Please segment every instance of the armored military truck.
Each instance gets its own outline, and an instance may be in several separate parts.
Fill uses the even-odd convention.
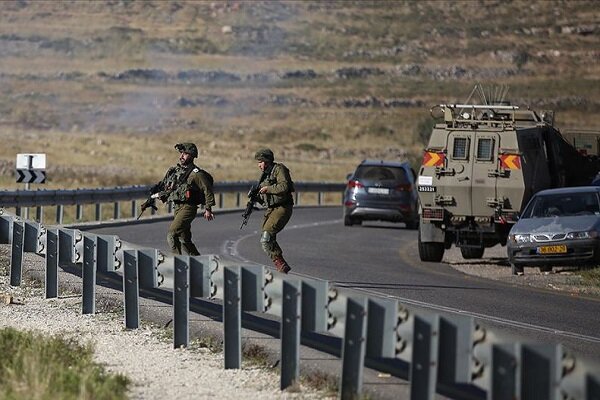
[[[445,104],[434,107],[432,115],[444,120],[435,125],[425,151],[417,182],[420,205],[420,224],[418,242],[420,258],[424,261],[440,262],[446,250],[454,245],[460,248],[462,256],[466,259],[482,258],[485,248],[498,244],[505,245],[511,227],[517,220],[519,213],[534,193],[547,188],[585,185],[589,184],[600,168],[597,155],[585,154],[568,142],[553,125],[553,114],[545,114],[504,103],[493,105]]]

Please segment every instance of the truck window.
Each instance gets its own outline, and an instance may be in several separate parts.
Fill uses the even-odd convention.
[[[464,160],[468,159],[469,153],[468,155],[469,145],[469,139],[465,137],[455,137],[453,143],[452,158],[458,160]]]
[[[492,138],[478,138],[476,159],[479,161],[492,161],[493,157],[494,141]]]

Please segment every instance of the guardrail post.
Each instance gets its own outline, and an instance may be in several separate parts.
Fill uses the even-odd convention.
[[[452,316],[452,318],[444,317],[440,317],[440,330],[438,360],[439,364],[438,371],[438,381],[447,384],[462,383],[467,384],[471,382],[471,349],[473,341],[474,322],[472,317],[456,316]]]
[[[2,211],[0,208],[0,243],[5,244],[10,244],[12,240],[13,218],[10,216],[2,216]]]
[[[521,359],[522,363],[521,374],[521,400],[532,400],[537,399],[558,400],[562,398],[560,388],[560,381],[562,374],[562,367],[561,363],[563,354],[561,345],[549,344],[523,344],[521,347]],[[600,398],[597,393],[595,399]]]
[[[219,193],[218,198],[218,206],[221,210],[223,208],[224,202],[224,198],[223,193]]]
[[[241,276],[239,267],[224,267],[224,290],[223,313],[224,337],[224,369],[239,369],[241,365],[241,309],[240,305],[241,283]]]
[[[56,222],[58,225],[62,225],[63,224],[64,210],[64,206],[61,204],[56,206]]]
[[[296,191],[298,192],[295,192],[295,205],[300,205],[300,192]]]
[[[97,235],[97,269],[102,272],[113,272],[120,268],[120,260],[118,260],[116,256],[118,248],[120,244],[118,237],[111,235]]]
[[[292,385],[299,379],[299,357],[300,335],[301,307],[301,286],[299,280],[283,280],[282,313],[280,326],[281,350],[281,366],[280,389],[283,390]]]
[[[327,311],[328,297],[328,281],[322,280],[304,278],[301,282],[302,288],[302,292],[301,299],[302,303],[301,307],[302,313],[302,330],[306,331],[323,332],[327,332],[328,325],[327,323],[328,315]]]
[[[241,194],[242,193],[238,192],[236,194],[236,206],[237,208],[241,207]]]
[[[137,217],[137,202],[136,200],[132,200],[131,203],[131,218],[133,218]]]
[[[517,389],[517,385],[521,383],[517,379],[519,366],[515,354],[515,348],[516,344],[512,343],[508,344],[500,343],[502,344],[493,344],[491,350],[491,356],[492,366],[491,375],[492,379],[491,386],[491,398],[501,400],[506,399],[511,400],[516,398]]]
[[[367,315],[367,303],[365,298],[356,299],[350,297],[347,298],[346,313],[342,354],[342,369],[340,393],[341,399],[355,399],[359,397],[362,391],[362,386],[366,341]]]
[[[59,242],[58,244],[59,237],[57,229],[48,229],[46,233],[46,246],[45,285],[45,298],[56,298],[58,295],[58,279],[57,275],[58,271],[58,256]]]
[[[95,235],[85,234],[83,240],[83,255],[82,278],[83,285],[82,296],[82,314],[95,314],[96,281],[97,261],[97,239]]]
[[[317,204],[320,206],[322,203],[322,192],[318,192],[317,197]]]
[[[44,222],[43,221],[43,208],[42,206],[38,206],[37,208],[36,206],[36,221],[38,221],[40,223]]]
[[[189,316],[190,278],[190,256],[174,256],[174,277],[173,304],[174,348],[185,347],[189,346]]]
[[[121,209],[120,202],[116,201],[118,202],[114,202],[113,215],[113,219],[120,219],[121,211]]]
[[[123,253],[124,267],[123,282],[125,309],[125,324],[127,329],[137,329],[139,326],[139,290],[138,279],[137,256],[137,251],[133,250],[124,250]]]
[[[410,400],[430,399],[434,398],[437,380],[439,324],[439,315],[415,315],[414,322],[413,340],[412,359],[410,367],[410,374],[411,390]]]
[[[396,328],[398,318],[397,314],[398,306],[396,301],[372,297],[368,299],[368,309],[366,355],[370,358],[394,358],[396,354],[396,343],[397,339]]]
[[[11,247],[10,280],[10,286],[20,286],[22,277],[22,262],[23,256],[24,234],[24,223],[21,221],[13,221]]]
[[[79,220],[83,219],[83,206],[81,204],[77,204],[76,207],[76,219]]]
[[[100,203],[96,203],[95,206],[95,221],[101,221],[102,219],[102,204]]]

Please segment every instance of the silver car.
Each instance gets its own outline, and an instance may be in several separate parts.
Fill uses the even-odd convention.
[[[544,190],[539,192],[533,196],[522,213],[519,220],[511,229],[507,244],[508,257],[515,274],[521,274],[525,265],[539,266],[542,271],[551,270],[552,266],[563,265],[600,264],[600,186],[587,186]]]
[[[378,160],[363,160],[353,173],[348,176],[348,183],[344,195],[344,226],[359,225],[364,221],[377,221],[404,222],[409,229],[416,229],[418,225],[418,199],[415,186],[415,174],[408,162],[398,162]]]

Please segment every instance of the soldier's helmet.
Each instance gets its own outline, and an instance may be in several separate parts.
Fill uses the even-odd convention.
[[[255,159],[258,161],[274,162],[274,155],[271,149],[266,148],[258,150],[255,154]]]
[[[174,146],[179,152],[184,152],[190,154],[192,157],[197,158],[198,156],[198,150],[195,144],[193,143],[179,143]]]

